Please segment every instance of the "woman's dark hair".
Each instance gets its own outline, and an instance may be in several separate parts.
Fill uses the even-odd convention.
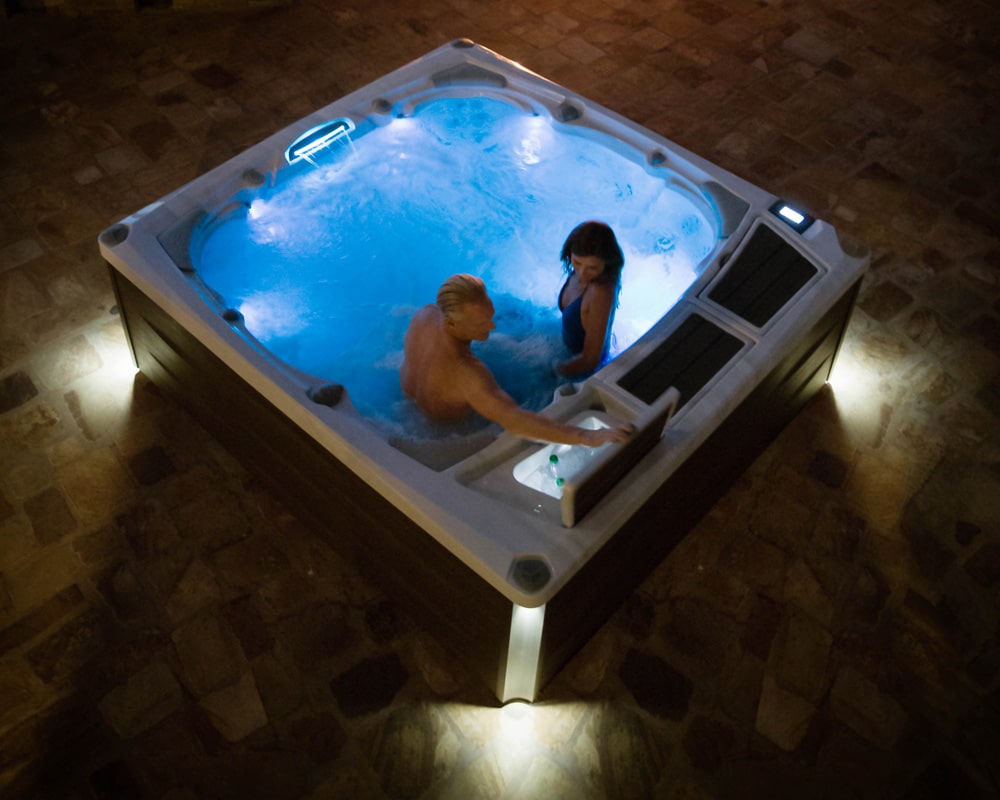
[[[571,256],[599,256],[605,263],[605,272],[600,280],[618,284],[620,277],[620,273],[624,263],[624,256],[613,231],[607,224],[597,221],[587,221],[577,226],[571,231],[562,248],[561,257],[566,273],[572,273]]]

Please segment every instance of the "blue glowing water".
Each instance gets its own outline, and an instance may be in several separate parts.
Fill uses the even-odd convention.
[[[203,280],[244,316],[248,330],[279,359],[321,380],[343,383],[358,411],[392,432],[440,436],[442,427],[429,425],[402,394],[398,380],[404,334],[414,311],[433,300],[443,279],[456,272],[469,272],[483,277],[495,304],[497,329],[486,343],[474,346],[502,386],[521,404],[538,410],[550,401],[557,382],[548,372],[552,359],[568,357],[561,342],[556,297],[564,279],[559,253],[567,233],[582,220],[601,219],[613,227],[625,253],[622,290],[614,327],[613,356],[630,345],[670,309],[699,273],[717,241],[715,225],[688,196],[606,145],[600,135],[582,135],[495,98],[441,98],[418,107],[415,113],[357,138],[318,166],[279,184],[271,194],[253,201],[247,213],[226,218],[208,234],[196,259]]]

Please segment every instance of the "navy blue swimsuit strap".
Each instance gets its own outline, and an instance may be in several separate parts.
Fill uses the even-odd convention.
[[[583,293],[562,309],[562,336],[565,344],[572,353],[582,353],[586,336],[582,321],[582,307]],[[568,277],[560,293],[558,303],[562,305],[562,296],[569,281]]]
[[[569,281],[572,276],[568,275],[559,292],[557,302],[560,311],[564,310],[562,303],[563,296],[568,285]]]

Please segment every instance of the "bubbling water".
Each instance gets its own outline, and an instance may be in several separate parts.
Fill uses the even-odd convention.
[[[620,299],[614,323],[612,357],[633,343],[670,309],[696,277],[716,244],[715,226],[692,199],[601,142],[600,135],[562,134],[552,121],[493,98],[442,98],[419,106],[411,118],[397,119],[356,139],[356,147],[336,163],[299,174],[252,203],[248,213],[223,220],[208,234],[197,261],[203,281],[243,313],[247,329],[278,358],[319,378],[345,384],[357,409],[384,428],[410,435],[441,435],[441,427],[427,422],[402,395],[398,380],[403,338],[413,312],[433,300],[440,285],[450,274],[467,271],[483,278],[495,303],[497,329],[487,342],[473,346],[506,391],[522,404],[538,410],[550,400],[558,381],[548,373],[551,360],[569,357],[560,339],[557,295],[565,277],[558,257],[566,234],[584,219],[601,219],[613,227],[626,257]]]

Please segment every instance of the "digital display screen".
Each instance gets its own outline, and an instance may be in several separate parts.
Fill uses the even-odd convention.
[[[788,206],[781,206],[778,212],[780,215],[796,225],[801,224],[805,219],[804,215]]]
[[[803,212],[799,211],[782,201],[778,201],[771,206],[770,211],[796,231],[802,233],[814,222],[814,218]]]

